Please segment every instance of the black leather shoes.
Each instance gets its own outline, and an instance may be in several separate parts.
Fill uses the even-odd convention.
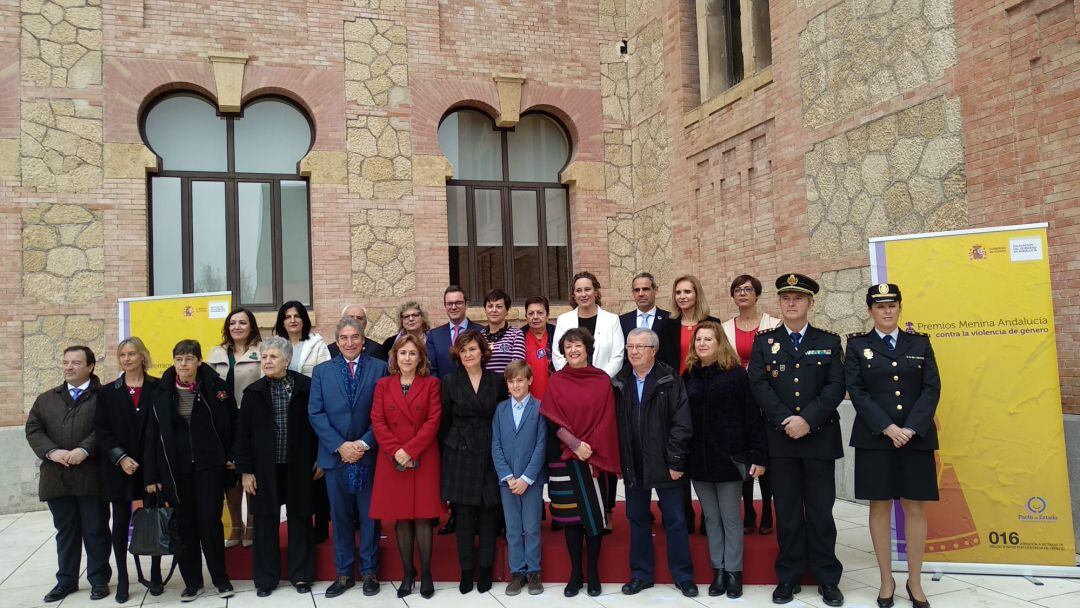
[[[270,596],[273,590],[269,588],[257,588],[256,593],[257,597],[262,598]]]
[[[796,584],[780,583],[774,590],[772,597],[773,603],[780,604],[784,604],[789,603],[793,599],[795,595],[801,592],[801,586]]]
[[[115,596],[115,600],[118,604],[122,604],[127,602],[130,598],[129,593],[129,589],[127,584],[119,584],[118,584]]]
[[[219,597],[225,599],[235,596],[235,591],[233,587],[230,582],[226,582],[216,586]]]
[[[588,596],[593,597],[597,597],[601,595],[602,589],[598,576],[590,576],[586,584],[586,591]]]
[[[180,599],[181,603],[187,603],[192,602],[204,593],[201,587],[186,587],[181,594]]]
[[[44,596],[43,601],[47,603],[50,603],[59,601],[78,590],[78,586],[69,587],[67,588],[57,585]]]
[[[310,583],[301,582],[295,584],[295,588],[298,593],[303,594],[311,592],[311,587]]]
[[[726,586],[727,582],[727,575],[726,571],[718,569],[714,569],[714,581],[709,585],[708,594],[711,597],[717,597],[723,595],[727,590]]]
[[[162,581],[152,581],[148,589],[150,595],[156,597],[162,595],[164,592],[164,587]]]
[[[737,599],[743,595],[743,590],[742,571],[738,572],[725,572],[726,596],[730,599]]]
[[[837,585],[819,585],[818,592],[822,597],[825,604],[832,607],[838,607],[843,605],[844,601],[844,597]]]
[[[896,586],[895,579],[892,579],[892,584],[893,590],[888,597],[883,597],[880,595],[876,598],[877,602],[877,606],[880,608],[892,608],[894,605],[894,598]]]
[[[367,574],[363,576],[362,588],[364,596],[373,596],[379,593],[381,586],[375,574]]]
[[[325,593],[325,598],[334,598],[340,596],[347,590],[351,588],[356,584],[353,578],[349,576],[338,576],[332,584],[327,589]]]
[[[621,590],[624,595],[634,595],[645,589],[653,587],[653,582],[646,582],[640,579],[635,578],[622,586]]]
[[[684,597],[697,597],[699,593],[697,585],[692,581],[685,581],[676,585]]]
[[[577,596],[579,592],[583,585],[581,580],[574,581],[570,580],[564,589],[563,593],[565,597],[573,597]]]
[[[94,585],[91,587],[90,600],[98,600],[103,599],[109,595],[110,592],[108,584],[104,585]]]

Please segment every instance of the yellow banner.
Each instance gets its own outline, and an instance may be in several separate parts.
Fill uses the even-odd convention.
[[[150,352],[154,365],[150,373],[158,377],[172,365],[172,348],[182,339],[194,339],[200,341],[204,359],[209,356],[210,350],[222,341],[222,327],[231,307],[231,292],[210,293],[119,299],[120,339],[136,336],[142,339]]]
[[[930,334],[940,370],[942,390],[936,418],[940,441],[938,456],[940,502],[927,504],[926,561],[1073,566],[1075,557],[1045,224],[994,229],[870,239],[871,266],[874,283],[898,283],[903,293],[901,328]],[[896,558],[906,554],[902,513],[896,512]]]

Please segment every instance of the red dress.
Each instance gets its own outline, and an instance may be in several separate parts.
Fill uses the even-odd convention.
[[[758,328],[747,331],[742,330],[735,324],[735,332],[736,342],[734,346],[740,359],[741,365],[745,370],[748,366],[749,360],[753,344]]]
[[[440,384],[439,379],[428,376],[419,376],[414,379],[406,395],[403,396],[399,374],[379,379],[376,384],[371,415],[372,426],[378,448],[374,485],[370,508],[370,518],[387,520],[435,518],[445,513],[445,506],[440,495],[440,454],[436,438],[441,419]],[[396,468],[394,454],[402,448],[419,463],[417,467],[401,471]]]

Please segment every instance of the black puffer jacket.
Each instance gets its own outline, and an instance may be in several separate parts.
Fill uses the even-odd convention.
[[[685,472],[689,441],[693,432],[687,394],[680,379],[669,366],[657,360],[646,379],[640,405],[636,405],[637,391],[633,368],[627,364],[612,380],[616,397],[616,416],[618,428],[620,453],[624,483],[629,487],[635,487],[640,479],[647,488],[670,487],[685,483],[688,479],[672,480],[669,470]],[[635,470],[634,443],[634,427],[641,430],[642,452],[639,457],[643,471]]]
[[[732,460],[748,466],[754,464],[764,466],[766,462],[766,441],[762,416],[751,395],[748,378],[744,369],[738,365],[728,370],[722,370],[718,364],[705,367],[698,366],[687,370],[682,376],[688,394],[694,433],[690,441],[688,472],[691,479],[710,482],[741,481],[741,474]]]
[[[238,411],[230,387],[211,367],[203,363],[196,374],[197,394],[189,421],[185,421],[178,411],[179,399],[175,385],[177,371],[171,367],[165,371],[150,403],[151,409],[147,426],[144,453],[144,484],[162,484],[168,499],[176,500],[175,474],[179,473],[199,471],[221,466],[233,460],[233,437]]]

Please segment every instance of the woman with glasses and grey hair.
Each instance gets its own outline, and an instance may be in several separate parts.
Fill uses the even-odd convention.
[[[299,593],[308,593],[315,574],[315,561],[313,529],[310,523],[314,507],[312,483],[323,476],[323,471],[315,466],[317,440],[308,418],[307,407],[311,381],[308,377],[288,368],[294,353],[290,340],[276,336],[260,343],[259,354],[263,377],[250,384],[243,393],[236,437],[236,464],[256,522],[253,559],[253,577],[258,597],[268,596],[278,584],[281,572],[279,534],[280,506],[285,505],[288,518],[287,569],[289,580]]]
[[[394,344],[398,338],[406,334],[410,334],[419,339],[421,344],[427,345],[427,335],[432,327],[427,312],[418,302],[409,300],[400,305],[398,309],[398,317],[399,331],[386,339],[381,344],[383,352],[390,353]]]

